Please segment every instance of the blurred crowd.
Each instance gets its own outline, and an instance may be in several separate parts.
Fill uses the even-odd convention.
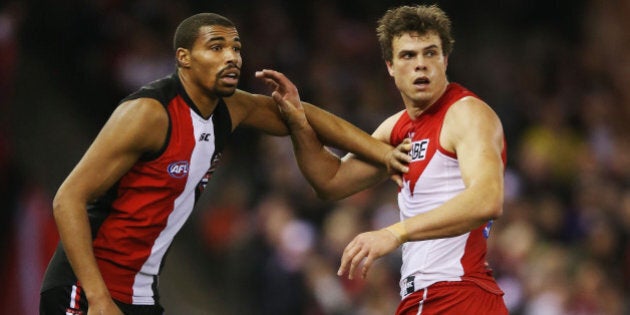
[[[382,60],[374,29],[378,18],[391,6],[413,2],[345,1],[191,1],[10,1],[0,3],[0,193],[6,219],[1,221],[0,278],[6,279],[0,297],[0,313],[36,314],[40,279],[57,239],[51,212],[51,198],[120,99],[140,86],[173,71],[172,33],[181,20],[194,13],[211,10],[235,21],[242,39],[244,63],[240,88],[265,95],[270,91],[254,77],[254,71],[266,68],[281,70],[298,85],[302,99],[331,111],[371,133],[383,119],[404,107]],[[508,145],[504,215],[492,226],[488,257],[512,315],[630,315],[630,48],[630,0],[529,1],[435,1],[452,17],[456,44],[447,69],[450,80],[463,84],[481,96],[501,117]],[[336,276],[340,255],[346,244],[359,232],[379,228],[398,220],[395,183],[387,182],[336,203],[319,200],[301,175],[294,160],[290,139],[265,136],[246,129],[237,131],[195,212],[175,241],[162,274],[162,300],[169,314],[259,314],[354,315],[393,314],[398,302],[399,253],[381,258],[365,280],[348,280]]]

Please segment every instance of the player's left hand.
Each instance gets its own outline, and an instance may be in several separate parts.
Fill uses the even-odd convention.
[[[354,275],[362,261],[361,272],[361,278],[365,279],[370,268],[375,260],[395,250],[400,244],[398,239],[390,232],[384,229],[372,231],[358,234],[346,247],[341,258],[341,264],[336,275],[343,276],[347,271],[349,279],[354,279]]]
[[[407,138],[395,148],[388,153],[389,155],[386,160],[387,169],[391,179],[401,188],[403,184],[402,174],[407,173],[409,169],[409,163],[411,162],[411,158],[409,152],[411,149],[411,140]]]
[[[298,128],[308,123],[306,118],[297,87],[283,74],[277,71],[265,69],[256,72],[255,76],[264,80],[266,84],[270,86],[273,90],[271,95],[278,107],[280,112],[291,130]]]

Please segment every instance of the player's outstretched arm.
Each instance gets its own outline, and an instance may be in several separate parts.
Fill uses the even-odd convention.
[[[359,152],[367,150],[365,144],[376,143],[378,147],[385,149],[387,163],[392,173],[396,172],[394,168],[407,172],[406,163],[408,163],[408,155],[403,147],[393,148],[384,142],[370,136],[358,128],[342,119],[337,117],[314,106],[300,101],[298,90],[292,82],[279,72],[268,70],[257,72],[256,76],[263,79],[274,88],[272,96],[289,128],[297,160],[302,172],[321,197],[327,199],[339,199],[371,186],[387,177],[388,171],[384,166],[369,163],[350,155],[342,159],[326,149],[318,137],[324,137],[318,132],[336,134],[329,137]],[[378,155],[379,150],[373,150],[372,154]],[[365,142],[359,144],[354,142]]]
[[[354,125],[343,119],[314,105],[300,101],[298,90],[292,82],[282,73],[272,70],[257,71],[256,76],[266,81],[275,90],[272,94],[277,104],[281,106],[280,99],[292,103],[297,110],[305,115],[308,123],[316,133],[318,138],[323,144],[344,150],[353,153],[378,167],[384,167],[389,174],[403,173],[407,171],[408,158],[406,152],[400,152],[388,144],[388,139],[376,139]],[[288,102],[284,108],[279,107],[285,119],[289,119],[293,113],[288,106],[292,104]],[[290,119],[286,121],[293,123]]]

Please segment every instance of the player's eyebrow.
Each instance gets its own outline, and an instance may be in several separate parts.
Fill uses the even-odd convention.
[[[209,38],[206,42],[223,41],[227,41],[227,39],[223,36],[217,36]],[[233,40],[236,42],[240,42],[240,37],[236,36]]]

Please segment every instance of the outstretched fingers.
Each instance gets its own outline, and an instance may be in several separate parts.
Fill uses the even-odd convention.
[[[338,276],[343,276],[347,271],[349,280],[354,278],[354,271],[357,265],[361,260],[363,256],[361,252],[361,246],[358,246],[356,239],[350,243],[345,247],[342,257],[340,267],[338,271]]]
[[[364,280],[367,276],[367,274],[373,263],[377,257],[376,257],[372,254],[368,254],[363,263],[363,265],[361,269],[361,276]]]
[[[277,71],[266,69],[256,72],[256,77],[265,81],[273,89],[271,96],[278,108],[282,116],[282,117],[291,129],[295,126],[303,126],[307,121],[297,88],[285,75]]]
[[[401,164],[405,166],[404,171],[405,172],[409,171],[408,170],[408,166],[411,161],[411,157],[409,153],[412,147],[410,138],[406,138],[396,147],[394,152],[397,162],[398,160]]]
[[[262,79],[265,83],[267,85],[273,90],[275,90],[279,89],[279,85],[273,79],[262,76],[258,76],[259,71],[258,73],[257,71],[257,77]]]
[[[265,82],[273,82],[274,91],[275,90],[282,94],[283,96],[293,90],[297,91],[297,89],[293,83],[283,74],[274,70],[264,69],[255,73],[256,77],[265,80]]]
[[[343,253],[340,266],[337,273],[338,276],[343,276],[347,271],[348,279],[352,280],[362,263],[361,273],[361,277],[365,278],[369,269],[373,262],[378,257],[373,254],[373,250],[361,240],[361,235],[360,235],[347,245]]]
[[[278,104],[285,107],[285,110],[290,109],[286,107],[292,105],[296,108],[300,108],[301,104],[297,87],[282,73],[274,70],[264,69],[255,73],[256,77],[264,80],[264,82],[273,88],[272,96]]]
[[[359,234],[345,247],[341,260],[340,267],[337,272],[338,276],[343,276],[347,271],[349,279],[353,279],[354,275],[358,268],[362,262],[361,275],[362,278],[366,278],[368,272],[375,261],[379,258],[395,250],[400,244],[397,238],[389,231],[383,229]]]
[[[388,165],[388,171],[392,180],[401,188],[403,183],[402,178],[402,174],[407,173],[409,169],[409,164],[411,161],[411,157],[409,156],[409,152],[411,149],[411,139],[406,139],[392,150],[389,158]]]

